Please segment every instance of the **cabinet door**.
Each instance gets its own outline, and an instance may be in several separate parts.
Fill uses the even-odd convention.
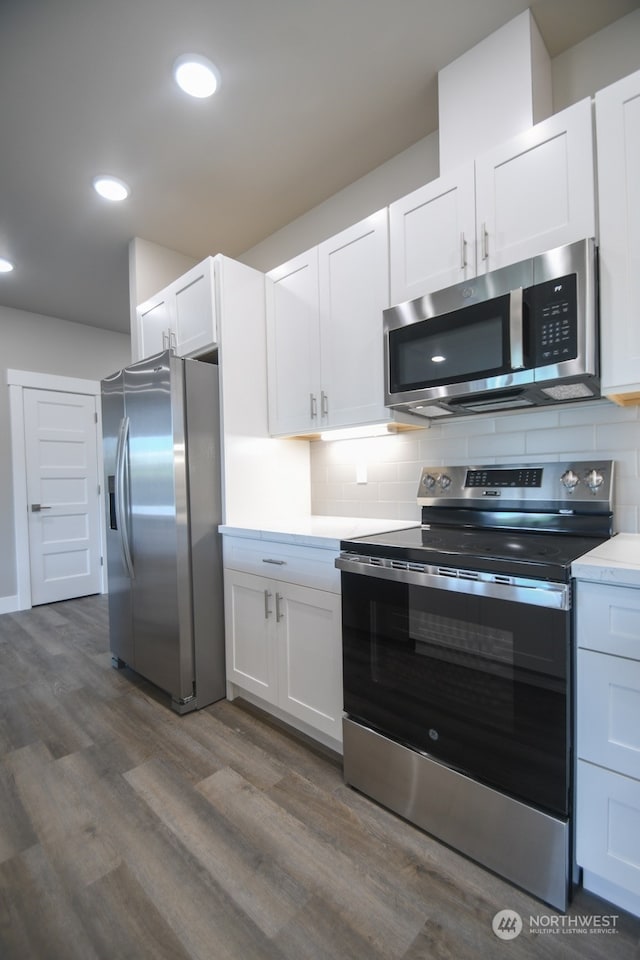
[[[475,195],[473,163],[469,163],[448,175],[443,176],[393,203],[389,209],[390,299],[393,305],[417,298],[475,276]]]
[[[577,656],[577,738],[578,757],[631,777],[640,778],[640,661],[604,654],[579,648]]]
[[[389,420],[389,414],[384,406],[382,312],[389,304],[388,253],[388,216],[385,208],[322,244],[319,248],[320,321],[322,382],[321,399],[321,422],[323,426],[347,426]]]
[[[596,93],[596,116],[600,234],[602,393],[610,395],[624,395],[630,400],[640,400],[640,176],[640,71]]]
[[[319,326],[318,251],[314,248],[270,272],[266,281],[266,311],[267,333],[269,432],[273,435],[290,434],[318,429],[320,404],[320,351]]]
[[[214,278],[214,258],[208,258],[190,270],[171,285],[170,290],[174,299],[172,328],[175,336],[174,348],[179,356],[191,356],[213,349],[217,341],[216,306]]]
[[[271,703],[277,702],[277,675],[275,659],[275,643],[273,638],[274,608],[275,601],[273,584],[267,579],[239,572],[224,570],[226,653],[227,679]]]
[[[284,710],[322,732],[342,742],[342,702],[341,603],[340,595],[285,583],[276,585],[276,615],[278,622],[279,705]]]
[[[595,213],[591,103],[588,98],[542,122],[476,160],[477,271],[481,273],[540,254],[557,246],[595,235]]]
[[[172,324],[171,298],[166,290],[146,301],[137,308],[137,343],[132,345],[133,360],[138,360],[155,355],[168,348],[168,331]]]
[[[640,781],[610,772],[590,763],[579,761],[577,767],[576,844],[576,858],[579,865],[636,897],[640,896]]]

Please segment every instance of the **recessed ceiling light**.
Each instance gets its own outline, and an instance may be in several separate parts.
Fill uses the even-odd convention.
[[[219,73],[216,67],[205,57],[195,54],[188,54],[180,57],[175,61],[173,71],[176,82],[185,93],[197,98],[206,98],[211,96],[216,90],[219,84]]]
[[[94,177],[93,184],[94,188],[100,196],[111,201],[121,201],[127,198],[129,194],[129,187],[122,181],[115,177],[104,175]]]
[[[4,258],[0,258],[0,273],[6,273],[10,272],[14,269],[14,265],[8,260]]]

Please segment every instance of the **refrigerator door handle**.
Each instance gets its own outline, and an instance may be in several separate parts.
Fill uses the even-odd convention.
[[[126,458],[128,446],[130,421],[128,416],[122,419],[119,430],[116,454],[116,493],[115,502],[117,518],[117,524],[120,534],[123,557],[130,579],[134,579],[135,575],[129,540],[129,530],[125,494],[125,478]]]

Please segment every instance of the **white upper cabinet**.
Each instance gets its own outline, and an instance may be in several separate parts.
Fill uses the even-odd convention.
[[[171,325],[170,301],[171,297],[166,290],[161,292],[138,307],[136,317],[136,328],[132,337],[132,353],[134,361],[157,354],[168,348],[168,331]]]
[[[382,310],[389,305],[388,254],[388,225],[386,208],[268,273],[266,295],[270,434],[277,435],[314,432],[329,427],[371,423],[390,419],[383,402]]]
[[[398,304],[463,281],[475,275],[475,201],[474,164],[470,162],[448,175],[443,176],[393,203],[389,208],[390,271],[391,303]]]
[[[595,214],[593,125],[590,99],[585,99],[535,126],[398,201],[390,206],[390,253],[391,303],[400,303],[583,238],[595,236]]]
[[[601,321],[602,393],[621,403],[640,403],[640,70],[626,78],[615,83],[596,94],[596,117],[600,238]]]
[[[320,421],[320,340],[318,272],[318,249],[313,248],[269,273],[266,282],[266,298],[268,373],[269,427],[272,434],[286,434],[316,430]]]
[[[475,163],[476,179],[477,272],[482,273],[543,253],[548,250],[595,234],[594,150],[591,100],[587,98],[477,158]]]
[[[171,347],[178,356],[195,356],[212,350],[217,343],[217,331],[215,285],[215,260],[209,257],[137,308],[136,315],[137,328],[132,339],[133,360],[139,360]]]
[[[389,305],[388,219],[385,208],[319,245],[319,277],[322,381],[320,404],[322,426],[343,426],[369,423],[388,419],[389,415],[384,405],[382,313]]]
[[[174,347],[178,356],[193,356],[210,349],[218,342],[216,314],[214,259],[209,257],[186,273],[171,285],[173,299]]]

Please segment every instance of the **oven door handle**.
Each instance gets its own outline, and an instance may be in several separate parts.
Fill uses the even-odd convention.
[[[488,573],[452,569],[446,572],[440,568],[424,566],[424,570],[390,565],[388,561],[382,565],[341,555],[335,561],[335,566],[342,571],[400,583],[443,590],[561,610],[569,610],[571,606],[571,585],[558,583],[552,584],[527,578],[501,576]]]

